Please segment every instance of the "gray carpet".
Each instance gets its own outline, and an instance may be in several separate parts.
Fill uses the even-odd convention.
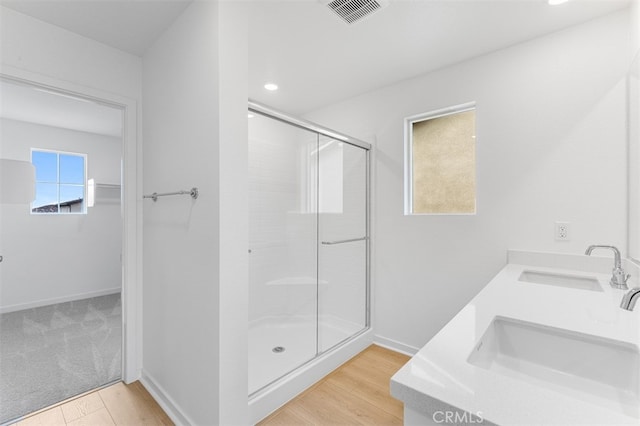
[[[121,341],[122,335],[121,300],[120,293],[8,313],[0,314],[0,424],[121,378]]]

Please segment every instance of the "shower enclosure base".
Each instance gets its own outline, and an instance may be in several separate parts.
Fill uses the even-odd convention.
[[[278,318],[266,318],[251,322],[249,330],[249,402],[250,419],[252,424],[259,421],[371,344],[374,339],[370,329],[365,329],[356,334],[363,327],[330,318],[321,318],[319,326],[319,344],[333,342],[334,347],[316,357],[316,344],[315,340],[316,328],[315,317],[297,317],[288,319]],[[284,351],[272,351],[281,346]]]
[[[317,352],[322,352],[347,339],[361,330],[363,326],[332,317],[323,317],[317,325],[315,316],[275,317],[259,319],[251,323],[249,329],[249,391],[250,395],[285,375],[299,366],[313,359]],[[316,347],[316,326],[318,330],[318,344]]]

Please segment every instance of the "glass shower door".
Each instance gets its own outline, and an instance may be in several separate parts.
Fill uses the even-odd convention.
[[[316,323],[317,310],[317,213],[315,200],[317,181],[314,166],[318,148],[318,134],[257,113],[253,113],[249,121],[249,395],[290,372],[317,355]]]
[[[256,105],[250,108],[249,130],[249,397],[257,395],[271,384],[311,361],[319,355],[356,336],[369,326],[368,260],[369,256],[368,223],[369,179],[367,144],[351,139],[340,140],[326,135],[335,133]]]
[[[318,166],[318,212],[319,218],[318,275],[318,352],[323,352],[348,339],[368,326],[368,210],[368,181],[367,150],[326,136],[320,136]]]

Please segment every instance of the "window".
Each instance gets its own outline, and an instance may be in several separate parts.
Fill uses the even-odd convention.
[[[32,205],[32,214],[86,214],[85,196],[86,168],[86,155],[52,151],[32,149],[31,154],[32,162],[36,170],[36,198]]]
[[[475,134],[475,104],[466,104],[405,119],[405,150],[406,154],[405,173],[405,214],[475,214],[476,210]]]

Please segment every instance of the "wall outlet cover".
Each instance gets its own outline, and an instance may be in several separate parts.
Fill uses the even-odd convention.
[[[569,241],[570,239],[570,223],[566,222],[555,222],[555,240],[558,241]]]

